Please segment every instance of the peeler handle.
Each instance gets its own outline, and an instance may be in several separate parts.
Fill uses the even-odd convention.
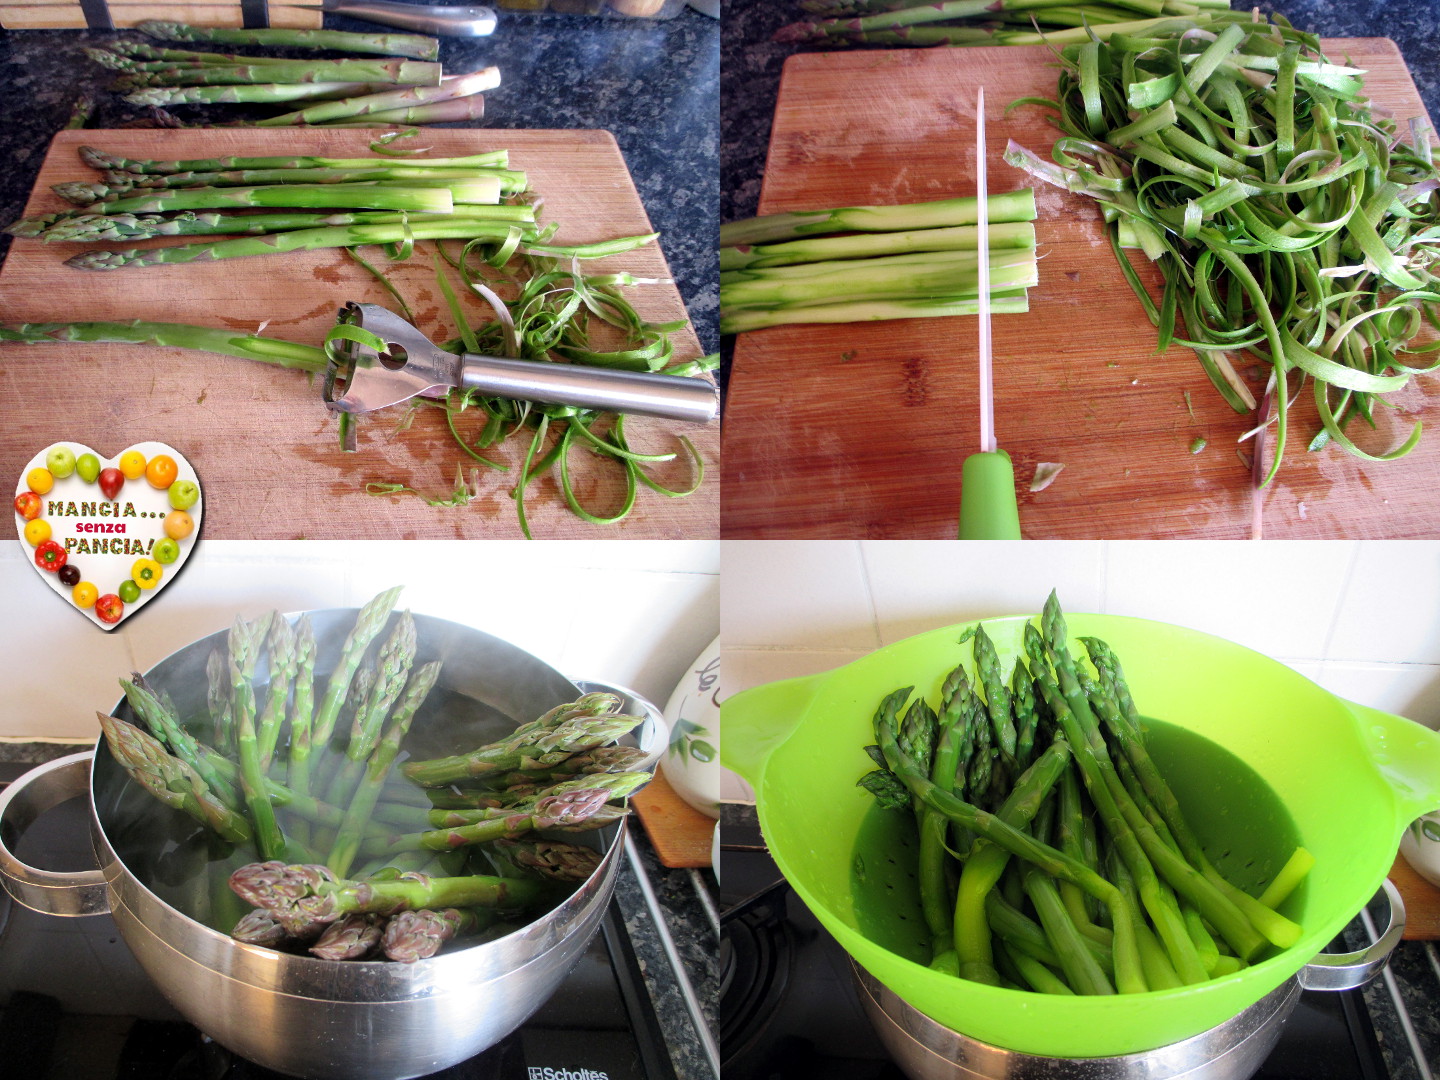
[[[552,364],[468,354],[463,359],[460,387],[493,396],[645,415],[703,424],[715,418],[719,408],[718,389],[709,380],[566,364]]]
[[[436,36],[469,37],[488,36],[496,27],[495,11],[487,7],[460,7],[449,5],[424,5],[386,0],[324,0],[323,10],[379,24]]]

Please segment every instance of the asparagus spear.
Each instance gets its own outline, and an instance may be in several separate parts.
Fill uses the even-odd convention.
[[[210,790],[197,772],[182,760],[169,754],[160,742],[136,726],[102,713],[96,713],[112,754],[131,777],[162,802],[189,815],[229,841],[240,842],[250,839],[251,831],[243,816],[230,809]]]
[[[346,754],[352,761],[363,763],[371,754],[384,731],[384,724],[391,707],[404,691],[417,647],[417,630],[410,612],[402,610],[390,635],[382,645],[377,659],[376,678],[362,708],[356,712],[346,746]],[[410,702],[409,715],[413,714],[425,696],[422,692],[419,699]],[[427,693],[438,671],[438,666],[423,689]]]
[[[1213,14],[1204,11],[1185,17],[1183,24],[1171,17],[1133,20],[1062,29],[1027,30],[999,29],[993,30],[970,27],[915,26],[892,30],[856,31],[843,36],[849,43],[924,47],[944,45],[968,46],[1056,45],[1082,44],[1094,39],[1105,40],[1116,34],[1146,36],[1163,34],[1179,25],[1184,29],[1193,29],[1195,24],[1207,24],[1213,21]]]
[[[979,309],[978,291],[970,295],[947,297],[927,297],[911,300],[850,301],[845,303],[817,304],[769,310],[753,309],[726,310],[721,314],[720,327],[722,334],[735,334],[781,325],[813,323],[827,324],[901,319],[976,315]],[[990,309],[993,314],[1024,313],[1028,310],[1028,301],[1024,289],[992,293]]]
[[[294,629],[295,639],[296,670],[294,680],[294,691],[289,714],[291,735],[286,774],[290,787],[299,794],[309,795],[309,761],[312,749],[312,726],[314,711],[314,667],[317,645],[312,624],[307,613],[301,616]]]
[[[731,246],[720,248],[720,267],[721,271],[791,265],[810,262],[863,258],[926,251],[957,250],[975,250],[977,246],[977,225],[960,225],[946,228],[916,229],[894,232],[861,233],[849,236],[807,238],[780,243]],[[986,231],[991,250],[1035,248],[1034,225],[1028,221],[992,223]]]
[[[573,702],[563,703],[552,708],[536,719],[520,725],[513,730],[507,738],[553,729],[566,721],[583,716],[593,717],[617,713],[622,703],[617,695],[605,692],[593,692],[585,695]]]
[[[722,306],[729,314],[749,307],[767,310],[854,301],[908,301],[918,297],[971,298],[978,296],[977,257],[974,252],[943,252],[883,257],[871,260],[849,260],[753,270],[730,271],[721,277],[720,296]],[[991,283],[999,290],[1030,288],[1039,282],[1034,252],[1023,253],[999,251],[990,254]]]
[[[481,928],[494,916],[487,910],[446,908],[442,910],[426,909],[396,913],[388,922],[380,946],[387,958],[397,962],[410,963],[435,955],[447,940]]]
[[[475,93],[465,97],[404,108],[386,109],[370,113],[359,119],[345,119],[323,122],[321,126],[332,127],[361,127],[370,128],[403,125],[422,125],[459,122],[484,119],[485,113],[484,94]]]
[[[329,82],[371,83],[416,86],[440,86],[443,71],[441,63],[398,59],[376,60],[350,58],[335,60],[273,60],[259,63],[186,65],[168,64],[155,70],[134,72],[134,77],[151,85],[194,85]]]
[[[268,639],[270,680],[264,708],[259,719],[258,743],[262,770],[268,771],[278,740],[293,682],[298,667],[297,642],[294,629],[278,612],[272,615],[270,635]]]
[[[406,763],[401,770],[406,776],[423,787],[440,787],[497,772],[508,772],[518,768],[543,768],[557,763],[570,755],[612,742],[630,731],[641,722],[639,717],[620,715],[577,715],[553,728],[535,731],[519,731],[503,741],[461,755]]]
[[[207,702],[212,723],[213,743],[217,747],[229,753],[233,745],[233,728],[230,695],[230,686],[227,661],[223,651],[216,648],[207,659]]]
[[[500,792],[497,804],[458,809],[434,809],[429,812],[430,823],[438,828],[461,826],[489,820],[498,820],[518,814],[528,813],[540,800],[579,791],[604,791],[610,801],[630,796],[651,779],[650,773],[643,771],[620,773],[589,774],[553,785],[534,794],[510,796]]]
[[[261,764],[256,719],[256,703],[251,680],[261,646],[269,626],[269,618],[248,623],[237,617],[228,637],[233,712],[239,761],[240,784],[253,828],[257,848],[263,859],[275,858],[284,851],[284,839],[276,820],[266,787],[267,781]]]
[[[103,214],[83,213],[61,219],[38,230],[23,229],[23,234],[52,242],[73,242],[94,243],[121,240],[140,240],[169,235],[260,235],[299,229],[372,224],[397,224],[412,220],[407,213],[387,211],[238,213],[181,211],[172,215]],[[534,208],[530,206],[464,204],[450,217],[529,225],[534,223]],[[22,236],[16,229],[28,223],[21,222],[7,230]]]
[[[991,723],[994,743],[1000,750],[1002,760],[1013,770],[1016,760],[1017,738],[1011,715],[1011,697],[1001,673],[998,655],[982,624],[976,627],[973,647],[977,674],[985,691],[988,715]]]
[[[823,42],[836,37],[848,37],[857,32],[881,30],[896,30],[917,24],[979,17],[990,18],[999,11],[1025,11],[1070,5],[1075,0],[944,0],[940,2],[906,7],[857,18],[839,18],[798,22],[782,27],[774,33],[773,41],[794,43]]]
[[[479,238],[506,239],[511,226],[472,219],[447,217],[439,220],[387,225],[363,225],[293,230],[260,237],[244,237],[168,247],[121,250],[96,249],[84,251],[66,260],[66,265],[85,270],[110,270],[281,253],[293,251],[400,242],[410,239]]]
[[[291,936],[271,912],[261,909],[253,909],[240,919],[230,932],[231,937],[248,944],[274,948],[289,940]]]
[[[105,206],[106,213],[147,213],[173,210],[266,207],[337,207],[385,209],[447,214],[453,211],[454,203],[450,190],[413,185],[407,186],[354,183],[353,184],[280,184],[256,187],[196,188],[149,192],[141,195],[108,201]]]
[[[288,126],[316,124],[440,101],[466,97],[492,89],[501,84],[498,68],[491,67],[472,73],[443,80],[438,87],[412,87],[315,105],[307,108],[258,121],[258,126]]]
[[[460,122],[483,119],[485,114],[484,94],[475,93],[465,97],[404,108],[386,109],[373,112],[360,119],[346,119],[323,122],[322,127],[384,127],[396,125],[418,125]]]
[[[129,680],[119,680],[127,702],[136,716],[162,744],[166,745],[199,775],[206,784],[223,798],[232,798],[236,792],[207,762],[196,739],[183,726],[176,715],[145,682],[137,671]]]
[[[100,200],[137,191],[190,187],[248,186],[277,183],[354,183],[374,181],[399,181],[406,183],[422,180],[495,180],[501,194],[513,194],[524,190],[527,184],[526,174],[520,171],[491,168],[455,167],[399,167],[373,163],[366,167],[354,168],[323,167],[311,168],[247,169],[212,172],[191,172],[156,174],[136,174],[118,170],[105,170],[102,183],[89,184],[90,189],[101,193]]]
[[[553,881],[576,883],[586,881],[600,865],[602,855],[594,849],[560,841],[540,840],[500,839],[492,845],[498,855],[517,867]]]
[[[393,879],[374,878],[355,880],[337,878],[322,866],[281,863],[273,860],[239,867],[230,877],[230,886],[243,900],[272,912],[292,934],[317,923],[326,925],[348,914],[361,913],[392,915],[403,911],[430,908],[483,906],[504,909],[525,906],[543,897],[547,888],[538,881],[477,875],[433,878],[422,874],[404,873]]]
[[[173,21],[147,20],[136,24],[136,28],[152,37],[169,41],[288,47],[302,47],[369,54],[403,56],[434,60],[438,55],[438,39],[421,35],[361,33],[329,30],[301,30],[276,28],[252,29],[196,27]]]
[[[891,206],[864,206],[783,213],[752,218],[722,225],[720,229],[720,245],[724,247],[770,243],[802,237],[845,232],[888,232],[976,224],[978,205],[974,196]],[[1025,188],[1012,192],[991,194],[987,202],[987,218],[990,223],[1033,221],[1036,215],[1033,189]]]
[[[228,329],[195,326],[188,324],[135,320],[130,322],[29,323],[0,328],[0,341],[27,343],[68,342],[113,342],[171,347],[208,352],[262,362],[309,372],[324,373],[329,360],[322,347],[235,332]]]
[[[327,683],[326,690],[316,713],[312,729],[312,745],[323,747],[328,744],[341,708],[363,657],[370,644],[383,629],[403,587],[396,586],[379,594],[362,607],[353,626],[342,647],[341,656]]]
[[[341,876],[348,872],[362,842],[365,823],[369,820],[397,757],[414,716],[437,680],[441,667],[440,662],[430,662],[418,668],[404,689],[404,694],[381,739],[365,764],[361,779],[331,846],[326,864],[334,874]]]
[[[387,924],[386,917],[371,913],[351,913],[328,924],[309,950],[311,954],[323,959],[340,960],[362,959],[379,946]]]
[[[477,789],[431,789],[427,793],[434,807],[457,809],[480,806],[498,790],[536,790],[542,785],[558,782],[593,773],[615,773],[631,771],[649,756],[643,749],[626,746],[601,746],[574,755],[550,767],[531,770],[522,769],[482,778],[485,787]]]
[[[250,64],[282,62],[282,58],[274,57],[217,53],[188,50],[157,48],[146,43],[117,40],[105,48],[84,48],[85,55],[112,70],[142,70],[148,65],[160,62],[171,64],[182,62],[190,65],[209,64]]]
[[[998,976],[993,967],[989,926],[985,911],[986,899],[1008,865],[1012,852],[995,843],[982,841],[973,849],[962,870],[953,917],[953,936],[961,977],[998,986]],[[1067,768],[1070,758],[1069,746],[1062,740],[1055,740],[1037,759],[1034,765],[1019,777],[1006,800],[994,816],[1008,826],[1021,830],[1033,819],[1042,802]]]
[[[184,104],[273,103],[343,99],[357,95],[377,92],[372,83],[341,82],[322,82],[293,84],[267,83],[207,86],[127,86],[116,88],[126,90],[122,97],[128,104],[152,107],[165,107]]]
[[[271,156],[168,160],[130,159],[111,154],[89,146],[81,146],[78,152],[85,163],[98,170],[118,170],[130,172],[167,174],[189,172],[213,172],[246,169],[288,169],[313,168],[364,169],[378,164],[398,168],[508,168],[508,151],[502,150],[448,158],[338,158],[307,156]]]
[[[622,819],[628,812],[625,808],[607,805],[608,792],[596,789],[582,789],[543,798],[522,810],[448,829],[435,829],[392,837],[383,844],[362,843],[362,851],[369,855],[390,857],[419,848],[443,852],[466,846],[519,837],[530,831],[552,829],[571,832],[588,831],[601,828]]]

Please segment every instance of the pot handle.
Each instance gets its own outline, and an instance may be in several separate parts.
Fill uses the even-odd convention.
[[[1389,921],[1384,931],[1374,943],[1360,951],[1338,954],[1320,954],[1297,973],[1302,988],[1317,990],[1348,990],[1364,985],[1384,968],[1391,953],[1402,938],[1406,921],[1404,903],[1396,887],[1387,879],[1381,884],[1390,909]]]
[[[55,872],[34,868],[18,859],[4,842],[6,836],[19,836],[44,811],[71,799],[88,794],[94,751],[86,751],[57,759],[29,770],[0,793],[0,868],[6,891],[19,903],[40,913],[62,916],[82,916],[104,914],[110,911],[104,874],[99,869],[74,872]]]
[[[1440,734],[1414,721],[1351,702],[1345,702],[1358,721],[1361,733],[1377,768],[1395,792],[1401,814],[1398,827],[1402,829],[1421,815],[1440,809]]]
[[[756,790],[770,755],[790,737],[802,718],[823,676],[809,676],[774,682],[739,692],[721,703],[721,739],[720,752],[722,764],[739,774]]]

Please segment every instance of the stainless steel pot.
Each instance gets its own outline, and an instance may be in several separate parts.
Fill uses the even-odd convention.
[[[1388,879],[1382,887],[1390,908],[1388,924],[1376,942],[1363,950],[1345,954],[1322,954],[1274,990],[1224,1023],[1183,1041],[1149,1051],[1105,1058],[1052,1058],[1019,1053],[984,1043],[946,1028],[909,1005],[851,960],[851,968],[864,1010],[889,1053],[910,1080],[1202,1080],[1246,1080],[1258,1070],[1275,1045],[1303,990],[1345,990],[1360,986],[1380,972],[1403,935],[1405,914],[1402,898]]]
[[[232,1051],[264,1067],[309,1080],[396,1080],[428,1074],[472,1057],[514,1030],[555,991],[600,925],[622,857],[624,824],[581,835],[605,854],[596,872],[561,905],[505,937],[447,951],[413,964],[327,961],[245,945],[202,923],[205,891],[192,883],[205,851],[190,820],[172,812],[132,783],[101,739],[94,749],[31,770],[0,795],[0,868],[6,889],[20,903],[44,913],[72,917],[110,912],[139,963],[173,1006],[196,1027]],[[465,626],[417,614],[418,662],[443,660],[440,681],[413,723],[405,750],[426,758],[474,747],[580,693],[572,682],[536,657],[502,640]],[[45,872],[18,861],[10,847],[36,815],[78,795],[90,799],[91,843],[99,869],[72,873]],[[205,714],[206,658],[226,640],[222,631],[177,651],[145,674],[151,682],[170,691],[182,716]],[[353,608],[309,613],[317,636],[317,674],[329,673],[356,615]],[[650,717],[628,738],[657,758],[666,745],[663,726]],[[123,701],[114,715],[129,716]]]

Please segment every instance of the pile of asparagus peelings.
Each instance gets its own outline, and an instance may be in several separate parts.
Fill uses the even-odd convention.
[[[641,722],[620,712],[617,696],[597,692],[558,706],[499,740],[452,757],[401,763],[406,735],[440,674],[439,662],[416,664],[417,630],[408,612],[389,618],[400,591],[392,588],[362,608],[328,677],[315,676],[316,638],[306,615],[291,623],[277,613],[250,622],[239,618],[208,662],[207,716],[180,717],[166,692],[137,675],[121,683],[135,722],[99,715],[111,754],[133,780],[166,805],[199,821],[220,849],[210,868],[229,869],[228,889],[253,907],[230,931],[238,940],[335,959],[378,957],[407,962],[433,955],[451,937],[504,929],[557,903],[598,868],[599,852],[550,835],[594,830],[626,815],[625,799],[649,779],[642,750],[612,744]]]
[[[931,967],[979,983],[1059,994],[1134,993],[1200,983],[1238,970],[1273,949],[1294,945],[1302,928],[1276,910],[1313,865],[1313,856],[1299,847],[1256,898],[1231,883],[1213,865],[1146,747],[1145,730],[1114,652],[1100,639],[1082,638],[1091,667],[1071,656],[1063,613],[1053,591],[1039,620],[1024,627],[1024,650],[1007,681],[993,643],[980,625],[973,633],[974,684],[961,663],[943,681],[938,709],[906,687],[887,695],[876,712],[871,756],[881,767],[859,781],[884,807],[916,815],[920,898],[932,945]]]

